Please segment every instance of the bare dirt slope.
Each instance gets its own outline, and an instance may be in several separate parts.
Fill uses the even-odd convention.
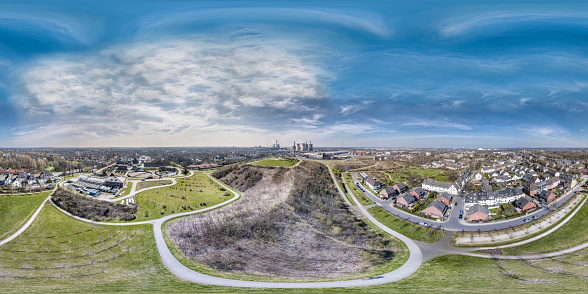
[[[323,165],[312,162],[305,162],[294,169],[276,168],[246,167],[255,171],[233,168],[231,172],[216,174],[228,184],[238,184],[233,181],[248,182],[238,175],[245,173],[262,175],[259,180],[242,194],[242,200],[228,207],[205,214],[179,220],[168,227],[168,234],[177,246],[188,256],[215,268],[227,271],[302,279],[307,278],[338,278],[351,276],[394,257],[394,252],[389,243],[381,236],[370,230],[363,221],[354,217],[344,206],[334,187],[327,168]]]

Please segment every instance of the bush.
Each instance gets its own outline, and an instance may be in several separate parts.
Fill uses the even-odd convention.
[[[129,206],[120,204],[97,200],[81,196],[74,192],[60,187],[55,192],[52,199],[56,205],[72,214],[86,219],[105,220],[119,219],[126,221],[134,220],[136,217],[137,207],[133,205]]]

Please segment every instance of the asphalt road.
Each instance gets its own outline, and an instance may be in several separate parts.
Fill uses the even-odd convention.
[[[85,222],[111,226],[153,224],[157,247],[164,265],[174,274],[183,279],[197,283],[222,286],[265,288],[317,288],[340,287],[351,287],[366,286],[394,282],[406,278],[416,271],[422,263],[423,259],[422,251],[414,241],[378,222],[358,201],[344,181],[344,185],[362,214],[380,228],[404,242],[410,251],[409,259],[403,266],[393,271],[373,279],[351,280],[327,282],[291,283],[258,282],[227,279],[209,276],[192,270],[181,264],[170,251],[163,237],[162,226],[165,221],[177,217],[200,213],[221,207],[238,199],[240,194],[212,177],[210,178],[236,195],[232,199],[217,205],[196,211],[176,214],[155,220],[133,223],[106,223],[96,222],[74,216],[65,211],[59,210],[70,216]],[[548,258],[569,253],[588,248],[588,242],[572,248],[549,253],[518,256],[499,256],[487,255],[470,252],[458,252],[460,254],[484,258],[513,259],[531,259]],[[36,218],[43,206],[42,204],[31,218],[17,233],[0,243],[2,245],[12,240],[22,233]],[[540,238],[558,228],[555,228],[537,237]],[[338,192],[344,197],[343,192],[337,184]],[[571,215],[566,221],[572,218]],[[435,244],[428,244],[434,247]]]
[[[365,195],[388,212],[398,217],[416,224],[423,222],[434,228],[450,231],[466,231],[470,232],[489,231],[505,229],[525,224],[524,219],[530,218],[535,215],[540,218],[548,214],[551,209],[556,209],[565,203],[574,196],[576,192],[580,191],[586,180],[582,181],[573,189],[560,198],[548,208],[546,207],[537,210],[523,217],[503,221],[474,224],[468,223],[459,219],[460,210],[464,210],[463,206],[464,202],[464,197],[458,196],[454,197],[454,205],[448,220],[442,221],[436,221],[411,214],[400,209],[395,206],[392,200],[381,200],[356,181],[354,179],[354,184],[359,184],[362,188]]]

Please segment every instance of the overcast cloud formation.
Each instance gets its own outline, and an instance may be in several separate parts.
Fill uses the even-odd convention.
[[[552,7],[544,2],[415,2],[304,2],[284,4],[269,2],[106,2],[94,3],[62,2],[50,6],[44,2],[10,2],[0,2],[0,146],[241,146],[264,145],[275,137],[285,146],[296,140],[312,140],[317,146],[470,147],[587,147],[588,139],[585,134],[588,105],[588,43],[588,6],[580,2],[565,2]]]

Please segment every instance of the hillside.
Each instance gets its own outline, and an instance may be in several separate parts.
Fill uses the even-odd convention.
[[[244,172],[261,176],[254,185],[244,190],[240,201],[228,207],[192,217],[179,220],[169,226],[167,232],[177,247],[187,256],[218,270],[241,273],[300,279],[335,278],[350,277],[394,258],[396,247],[382,236],[374,232],[360,219],[355,218],[345,207],[333,184],[327,168],[323,165],[311,162],[304,162],[295,169],[250,167],[232,167],[230,171],[222,171],[215,174],[228,184],[247,183],[241,176]]]

